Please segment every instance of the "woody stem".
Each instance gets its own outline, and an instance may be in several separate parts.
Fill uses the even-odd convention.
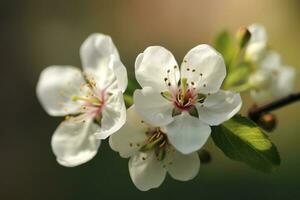
[[[253,120],[253,121],[257,121],[263,113],[266,113],[280,108],[290,104],[297,101],[300,101],[300,92],[296,93],[294,93],[282,98],[260,107],[254,106],[253,107],[249,109],[248,114],[249,118]]]

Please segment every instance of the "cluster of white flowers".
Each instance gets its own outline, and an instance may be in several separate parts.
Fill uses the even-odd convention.
[[[293,90],[295,79],[295,69],[289,66],[282,64],[281,58],[279,54],[273,50],[269,50],[268,45],[268,41],[267,34],[265,29],[262,25],[254,24],[248,27],[251,34],[251,38],[246,49],[245,55],[246,59],[254,63],[256,69],[249,79],[249,83],[255,88],[250,93],[252,97],[257,103],[261,103],[265,102],[285,96],[291,93]]]
[[[160,186],[168,172],[174,179],[184,181],[192,179],[198,174],[200,163],[198,152],[206,142],[210,135],[212,126],[218,125],[230,119],[240,110],[242,103],[240,94],[220,89],[226,74],[226,69],[222,55],[208,45],[199,45],[193,48],[188,52],[179,66],[171,52],[160,46],[153,46],[146,48],[144,52],[137,56],[135,64],[135,76],[142,89],[137,89],[133,94],[134,104],[126,111],[123,94],[127,87],[127,71],[120,59],[117,49],[109,36],[101,34],[92,34],[83,43],[80,50],[83,71],[71,66],[50,66],[41,73],[37,86],[37,95],[42,105],[48,114],[52,116],[65,116],[65,120],[60,124],[53,135],[51,144],[58,163],[64,166],[71,167],[85,163],[95,156],[102,140],[108,138],[111,148],[119,153],[121,157],[129,158],[129,170],[131,178],[136,187],[143,191]],[[281,94],[283,90],[289,93],[289,85],[293,75],[292,69],[281,64],[278,54],[266,50],[267,42],[265,30],[257,24],[249,27],[253,36],[246,50],[246,57],[252,61],[259,63],[259,69],[250,77],[250,81],[258,88],[251,93],[256,98],[270,93],[274,96]]]

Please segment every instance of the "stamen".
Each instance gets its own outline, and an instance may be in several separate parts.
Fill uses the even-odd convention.
[[[165,149],[158,149],[156,153],[157,159],[158,161],[162,161],[165,157],[166,153]]]
[[[140,148],[140,151],[144,152],[154,148],[156,145],[164,139],[164,136],[161,136],[155,140],[152,141],[146,144]]]
[[[161,95],[166,99],[170,101],[172,101],[173,96],[172,95],[169,91],[164,91],[166,92],[161,92]]]
[[[72,96],[72,101],[82,101],[94,104],[99,106],[103,103],[102,102],[100,99],[96,98],[91,98],[76,96]]]

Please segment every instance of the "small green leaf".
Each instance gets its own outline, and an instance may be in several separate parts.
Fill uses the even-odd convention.
[[[236,46],[235,48],[234,42],[232,36],[226,31],[222,31],[224,32],[219,33],[216,38],[214,44],[216,50],[222,54],[224,58],[226,66],[229,68],[230,68],[231,62],[236,51]]]
[[[238,115],[219,126],[213,127],[212,133],[212,137],[214,142],[229,158],[234,160],[243,162],[252,167],[258,170],[265,172],[269,172],[276,168],[276,167],[280,165],[280,157],[277,150],[275,146],[268,138],[260,128],[253,122],[247,118]]]
[[[130,79],[129,81],[128,79],[128,84],[127,88],[125,92],[125,94],[132,96],[135,90],[140,88],[139,84],[138,83],[135,79]]]
[[[240,63],[232,70],[228,72],[223,84],[223,88],[226,89],[230,89],[230,88],[238,86],[247,82],[248,78],[251,73],[251,63],[245,62],[241,62],[243,63]]]

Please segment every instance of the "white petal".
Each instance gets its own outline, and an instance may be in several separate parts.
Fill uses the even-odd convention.
[[[179,151],[184,154],[188,154],[196,151],[200,149],[206,142],[211,132],[211,131],[210,127],[206,124],[202,122],[197,118],[189,115],[186,111],[181,114],[174,117],[174,121],[170,124],[166,126],[166,133],[171,144]]]
[[[192,179],[198,174],[200,166],[200,160],[197,152],[192,153],[187,155],[181,153],[177,151],[172,152],[171,150],[171,152],[167,154],[166,158],[164,160],[165,165],[166,163],[168,173],[175,179],[178,180],[183,181],[187,181]]]
[[[126,109],[124,101],[122,92],[120,91],[116,93],[111,95],[108,100],[102,112],[102,117],[100,130],[95,134],[98,139],[105,139],[120,129],[124,124],[126,120]]]
[[[296,74],[294,68],[286,66],[282,67],[282,66],[271,71],[269,70],[265,70],[265,72],[269,74],[271,77],[270,84],[266,87],[259,90],[251,90],[250,94],[253,99],[256,103],[262,104],[272,100],[273,99],[277,99],[285,96],[293,92],[295,80],[295,76]]]
[[[278,53],[273,51],[270,51],[266,53],[259,65],[259,66],[261,69],[269,71],[278,69],[281,65],[281,57]]]
[[[121,157],[127,158],[136,154],[142,145],[143,145],[147,138],[146,131],[148,130],[148,126],[144,123],[140,117],[136,112],[134,106],[131,106],[127,111],[127,120],[124,126],[118,131],[114,134],[110,136],[109,141],[111,148],[115,151],[119,152]]]
[[[97,140],[94,135],[95,132],[99,127],[90,120],[84,123],[73,123],[68,121],[62,122],[55,132],[52,138],[51,144],[53,151],[57,158],[57,162],[62,165],[68,167],[73,167],[84,163],[90,160],[95,156],[100,145],[100,140]]]
[[[266,88],[261,90],[251,90],[250,93],[251,97],[256,103],[260,104],[270,101],[272,99],[273,95],[272,87],[268,87],[270,88]]]
[[[131,178],[133,182],[138,189],[142,191],[146,191],[150,189],[159,187],[161,185],[165,178],[166,174],[166,169],[164,169],[161,162],[157,160],[157,159],[153,151],[149,151],[151,152],[144,153],[140,153],[135,156],[131,157],[129,161],[129,170]]]
[[[176,87],[180,77],[179,68],[175,59],[171,52],[163,47],[157,46],[151,46],[146,49],[143,53],[139,54],[136,60],[135,65],[135,75],[137,80],[142,87],[146,87],[147,86],[151,87],[155,90],[159,91],[159,92],[168,90],[168,86],[167,86],[170,81],[172,87]],[[164,78],[168,78],[167,82]]]
[[[146,122],[154,126],[158,126],[165,125],[169,123],[173,120],[172,113],[173,107],[172,102],[170,102],[162,97],[161,94],[150,87],[146,87],[141,90],[136,90],[134,93],[134,99],[136,111],[144,118]]]
[[[92,79],[96,82],[99,89],[105,89],[109,87],[119,88],[123,93],[126,89],[127,85],[127,73],[126,69],[120,60],[118,52],[110,36],[105,35],[101,34],[93,34],[87,38],[84,42],[81,47],[80,52],[83,68],[86,74]]]
[[[72,95],[80,95],[83,83],[85,85],[85,81],[80,70],[74,67],[68,66],[50,66],[43,70],[40,76],[37,86],[36,90],[38,98],[42,105],[49,115],[56,116],[63,116],[69,114],[74,113],[80,108],[80,103],[72,101]]]
[[[268,38],[267,37],[266,29],[262,25],[258,24],[253,24],[249,26],[248,29],[249,30],[251,34],[251,38],[249,42],[249,44],[255,43],[258,42],[263,42],[267,43]]]
[[[256,62],[262,58],[264,54],[267,47],[267,40],[268,40],[266,31],[264,27],[258,24],[254,24],[248,27],[248,28],[251,34],[251,38],[248,44],[245,52],[245,56],[248,60]]]
[[[118,60],[119,59],[119,55],[117,50],[110,36],[98,33],[93,33],[95,34],[90,35],[83,43],[80,49],[80,54],[82,63],[84,70],[91,69],[95,69],[101,66],[108,66],[108,63],[111,55],[115,56]]]
[[[263,69],[259,69],[257,70],[251,74],[248,80],[249,84],[253,87],[257,89],[261,89],[262,90],[268,88],[270,88],[273,79],[272,72],[268,70]]]
[[[226,75],[226,69],[224,61],[222,55],[218,53],[218,52],[208,45],[202,44],[204,45],[199,45],[190,50],[185,57],[181,67],[181,78],[187,78],[189,83],[194,82],[195,87],[202,93],[214,93],[218,91]]]
[[[253,73],[251,75],[249,78],[249,84],[250,84],[254,87],[250,92],[251,97],[255,102],[260,104],[268,101],[272,99],[273,97],[273,89],[272,89],[274,86],[274,91],[276,91],[276,86],[277,79],[270,70],[267,70],[263,68],[257,70]],[[276,84],[273,86],[271,85]]]
[[[287,66],[283,66],[285,67],[280,67],[275,73],[274,75],[277,76],[277,80],[272,85],[273,93],[275,98],[279,98],[287,95],[292,93],[294,88],[296,73],[294,68]]]
[[[118,87],[118,89],[122,91],[123,92],[125,92],[126,89],[128,84],[127,70],[126,69],[122,62],[114,57],[112,59],[112,63],[111,63],[113,71],[117,81]]]
[[[235,115],[240,109],[242,104],[242,100],[241,99],[240,94],[231,92],[232,91],[224,91],[220,90],[220,91],[214,94],[209,95],[205,100],[203,104],[197,104],[196,106],[198,111],[199,117],[199,119],[210,125],[218,125],[229,119]]]

